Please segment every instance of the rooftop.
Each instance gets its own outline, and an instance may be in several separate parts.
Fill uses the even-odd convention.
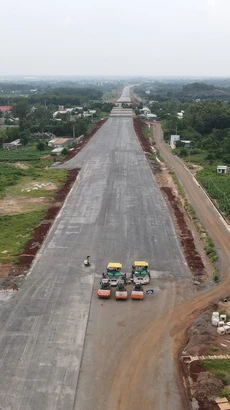
[[[0,111],[3,112],[11,111],[12,107],[10,106],[0,106]]]

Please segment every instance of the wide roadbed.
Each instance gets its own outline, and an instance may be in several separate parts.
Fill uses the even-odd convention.
[[[190,275],[178,242],[169,212],[133,130],[132,119],[124,118],[110,118],[78,155],[63,166],[72,168],[81,165],[81,172],[38,257],[26,282],[14,298],[0,306],[0,410],[54,410],[131,409],[170,409],[170,403],[176,402],[178,410],[183,409],[174,376],[173,363],[168,354],[165,366],[163,357],[155,360],[147,355],[141,356],[143,352],[151,352],[151,340],[147,337],[152,317],[161,317],[164,312],[168,314],[175,303],[177,283],[188,283]],[[155,295],[142,302],[118,302],[111,300],[100,303],[95,294],[99,280],[98,275],[103,272],[108,261],[117,261],[123,263],[123,271],[129,272],[134,259],[148,259],[152,275],[152,285],[156,290]],[[151,388],[155,383],[155,388],[168,396],[160,408]],[[155,342],[164,345],[165,354],[170,350],[170,339],[160,341],[160,329],[156,329]],[[88,270],[81,265],[86,254],[91,255],[92,265]],[[143,397],[142,373],[147,381]],[[137,357],[143,372],[137,372],[136,361]],[[160,377],[158,381],[152,379],[157,370]],[[120,383],[127,388],[117,390]],[[146,404],[140,407],[142,396]]]

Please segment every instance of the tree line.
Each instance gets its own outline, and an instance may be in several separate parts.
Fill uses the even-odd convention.
[[[169,139],[171,135],[177,133],[181,135],[181,139],[190,140],[194,148],[201,149],[207,151],[208,159],[212,160],[219,159],[226,163],[230,163],[230,106],[221,100],[217,100],[215,101],[208,101],[194,102],[189,105],[185,111],[183,119],[178,119],[175,113],[167,117],[169,118],[163,120],[163,127],[165,138]]]

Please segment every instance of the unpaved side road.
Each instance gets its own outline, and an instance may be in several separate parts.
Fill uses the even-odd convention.
[[[230,252],[230,234],[219,214],[209,200],[200,186],[196,182],[193,176],[184,166],[181,160],[176,156],[172,155],[169,145],[163,142],[163,134],[160,123],[154,123],[154,137],[156,145],[165,161],[165,162],[177,175],[189,200],[202,224],[204,226],[215,243],[216,249],[220,257],[222,271],[227,274],[229,272]]]

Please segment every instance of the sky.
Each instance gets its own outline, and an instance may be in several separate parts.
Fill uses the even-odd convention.
[[[230,0],[106,0],[7,0],[1,8],[0,41],[0,75],[120,75],[155,76],[230,76],[230,58],[229,54],[230,36],[229,16],[230,12]]]

